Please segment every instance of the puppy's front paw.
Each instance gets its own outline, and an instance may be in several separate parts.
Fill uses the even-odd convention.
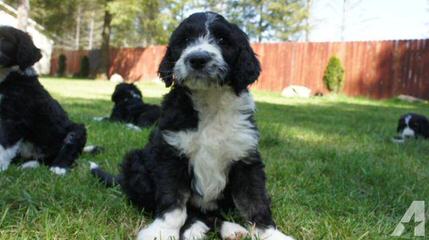
[[[256,235],[255,233],[252,237],[252,239],[269,240],[293,240],[295,239],[291,237],[284,234],[278,230],[272,227],[271,228],[263,229],[256,229]]]
[[[183,238],[183,240],[200,240],[205,238],[206,237],[206,233],[209,231],[209,227],[204,223],[200,221],[196,221],[196,222],[192,224],[189,228],[184,231],[182,236]]]
[[[67,169],[59,167],[52,167],[51,166],[50,171],[60,176],[64,176],[67,172]]]
[[[93,117],[93,121],[95,121],[99,122],[103,121],[107,119],[107,117]]]
[[[247,229],[246,229],[240,225],[232,222],[226,222],[226,221],[222,223],[220,234],[221,232],[221,238],[225,240],[233,240],[242,239],[248,235],[248,233]]]
[[[20,166],[20,169],[32,169],[36,168],[40,166],[40,163],[36,160],[30,160],[32,161],[28,161],[24,163]]]
[[[130,123],[126,124],[126,126],[127,128],[132,130],[135,131],[141,131],[141,128],[133,124]]]
[[[175,229],[163,228],[158,224],[155,222],[143,229],[139,232],[137,239],[138,240],[179,240],[179,229]]]
[[[0,161],[0,172],[5,171],[8,169],[9,165],[9,163],[3,162]]]

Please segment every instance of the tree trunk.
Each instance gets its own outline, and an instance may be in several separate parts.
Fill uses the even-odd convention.
[[[81,15],[82,9],[80,8],[83,8],[79,5],[77,8],[76,20],[76,24],[75,41],[75,49],[78,50],[79,50],[80,46],[80,38],[81,20],[82,16]]]
[[[343,0],[342,11],[341,23],[340,30],[340,37],[341,41],[344,41],[345,39],[346,23],[347,25],[346,21],[348,16],[347,12],[347,8],[348,0]]]
[[[110,45],[111,27],[112,15],[109,10],[108,11],[107,5],[110,0],[106,0],[105,12],[104,17],[102,35],[101,55],[100,64],[99,68],[97,72],[97,78],[106,79],[108,79],[109,75],[110,59]]]
[[[306,4],[307,12],[307,16],[305,20],[305,40],[306,42],[310,41],[311,24],[310,21],[311,17],[311,13],[313,2],[313,0],[307,0]]]
[[[95,12],[94,11],[91,13],[91,17],[89,29],[88,44],[88,49],[91,50],[93,49],[93,44],[94,40],[93,39],[94,31],[95,19],[94,21],[95,16]]]
[[[263,1],[262,1],[258,4],[260,4],[258,9],[259,11],[259,15],[258,28],[257,35],[258,33],[257,40],[258,42],[262,42],[262,37],[263,39],[262,35],[264,30],[263,27]]]
[[[18,21],[17,28],[23,31],[27,31],[28,23],[30,8],[30,4],[29,0],[18,0],[18,6],[17,13]]]

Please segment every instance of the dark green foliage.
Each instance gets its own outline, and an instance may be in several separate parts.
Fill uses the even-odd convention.
[[[329,91],[337,93],[341,92],[345,79],[345,72],[343,67],[339,58],[335,56],[334,56],[330,58],[330,59],[324,74],[323,79],[324,82],[326,87]]]
[[[57,75],[60,76],[65,76],[67,63],[67,57],[63,54],[62,53],[59,57],[58,66],[58,70]]]
[[[81,77],[85,78],[89,77],[90,71],[90,64],[88,56],[83,56],[81,59],[80,64],[80,68],[79,77]]]

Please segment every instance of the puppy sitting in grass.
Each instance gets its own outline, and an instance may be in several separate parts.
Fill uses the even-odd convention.
[[[71,167],[82,151],[87,139],[85,125],[72,122],[62,107],[44,88],[40,83],[37,75],[32,66],[42,58],[41,52],[33,43],[31,37],[26,33],[11,27],[2,26],[0,30],[0,171],[5,171],[13,160],[18,157],[30,160],[21,166],[25,168],[36,167],[41,163],[48,165],[51,171],[62,176]],[[87,150],[91,151],[96,148],[90,146]]]
[[[92,173],[108,186],[119,184],[133,204],[155,215],[155,220],[140,231],[137,238],[141,240],[153,240],[182,239],[191,240],[204,239],[210,230],[218,229],[222,239],[237,239],[247,236],[267,240],[292,240],[277,228],[271,213],[270,200],[266,187],[266,180],[263,161],[258,149],[259,133],[254,120],[255,104],[248,89],[249,85],[256,81],[260,73],[260,64],[249,43],[247,35],[240,29],[220,15],[212,12],[195,13],[184,20],[172,34],[167,51],[159,67],[159,73],[167,87],[171,87],[170,92],[163,97],[162,113],[157,125],[153,130],[148,143],[143,149],[132,151],[126,155],[119,176],[113,176],[99,168],[95,163],[90,164]],[[248,225],[248,229],[225,218],[224,213],[236,209]]]

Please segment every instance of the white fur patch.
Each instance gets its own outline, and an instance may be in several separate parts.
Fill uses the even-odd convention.
[[[99,122],[100,122],[108,118],[109,117],[93,117],[93,120]]]
[[[407,138],[414,137],[415,135],[415,133],[413,129],[412,129],[408,126],[404,128],[401,135],[402,135],[403,138]]]
[[[232,222],[228,222],[226,221],[222,223],[221,230],[220,229],[221,238],[225,240],[226,239],[230,240],[237,239],[241,239],[248,235],[249,233],[247,230],[247,229],[240,225]]]
[[[27,68],[23,71],[20,72],[26,76],[33,77],[37,76],[37,74],[36,70],[32,67],[29,67]]]
[[[407,115],[405,118],[405,123],[408,127],[409,125],[409,123],[412,118],[412,116],[411,115]]]
[[[52,167],[51,166],[50,171],[60,176],[64,176],[66,174],[67,170],[64,168],[56,167]]]
[[[183,82],[187,86],[192,89],[205,89],[209,84],[217,85],[218,81],[226,77],[228,66],[223,58],[221,50],[214,40],[212,40],[209,33],[204,36],[200,37],[184,49],[174,67],[174,74],[175,78],[179,83]],[[197,52],[206,52],[211,56],[211,60],[207,64],[205,67],[206,70],[204,74],[195,72],[186,60],[190,54],[196,53]]]
[[[16,144],[7,148],[4,148],[4,147],[0,145],[0,172],[3,171],[7,170],[13,158],[17,155],[19,148],[21,144],[21,141],[18,141]]]
[[[41,165],[40,164],[37,160],[31,160],[33,161],[28,161],[24,163],[19,167],[22,169],[32,169],[37,168]]]
[[[197,240],[204,239],[206,235],[206,234],[209,230],[209,227],[204,223],[200,221],[197,221],[191,225],[183,234],[183,239],[186,240]]]
[[[94,145],[88,145],[83,148],[83,152],[91,153],[92,152],[98,147]]]
[[[90,164],[90,170],[96,169],[99,168],[99,165],[91,161],[89,162]]]
[[[252,239],[267,240],[293,240],[295,239],[291,237],[284,234],[278,230],[272,227],[265,229],[260,229],[256,228],[256,232],[255,233],[252,237]]]
[[[227,180],[227,173],[232,162],[237,161],[247,156],[249,152],[257,147],[258,141],[258,133],[248,119],[256,107],[250,93],[244,92],[238,97],[229,87],[207,89],[206,90],[194,91],[192,95],[193,104],[199,115],[199,121],[197,130],[172,132],[168,131],[163,132],[163,136],[166,142],[182,152],[190,158],[190,167],[192,167],[194,174],[194,180],[193,187],[203,198],[202,202],[209,203],[219,197],[219,195],[225,187]]]
[[[0,67],[0,83],[4,81],[9,74],[9,73],[14,72],[18,72],[23,75],[31,77],[37,76],[37,73],[33,67],[29,67],[23,71],[20,70],[18,66],[11,66],[13,67],[3,68],[5,67]]]
[[[151,240],[155,239],[160,240],[167,240],[174,239],[179,240],[180,229],[184,224],[187,217],[186,208],[179,208],[181,209],[176,209],[165,214],[163,217],[155,219],[155,221],[148,226],[140,231],[137,238],[139,240]]]
[[[140,127],[135,125],[131,123],[130,123],[126,124],[126,126],[127,128],[132,130],[135,131],[141,131],[141,128]]]

